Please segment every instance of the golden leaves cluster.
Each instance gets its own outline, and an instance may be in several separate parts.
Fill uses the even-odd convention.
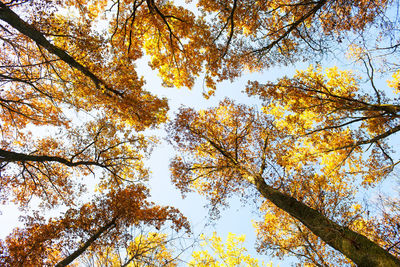
[[[212,267],[235,266],[249,266],[253,267],[264,266],[272,267],[272,264],[266,264],[251,256],[246,253],[248,251],[243,246],[245,239],[245,235],[237,235],[229,232],[225,243],[214,231],[212,237],[207,237],[204,235],[200,235],[202,240],[201,245],[202,250],[192,252],[192,260],[188,264],[188,266],[199,267],[214,266]]]
[[[282,78],[276,83],[259,84],[258,82],[250,82],[246,90],[249,95],[259,97],[263,102],[263,112],[275,117],[275,124],[280,130],[293,137],[287,145],[293,147],[289,152],[288,157],[300,162],[307,162],[320,161],[325,167],[323,173],[327,174],[338,171],[343,167],[349,168],[351,172],[364,174],[364,184],[372,184],[385,176],[391,169],[391,160],[385,139],[389,132],[397,132],[397,106],[392,104],[385,97],[383,90],[376,91],[376,96],[361,92],[360,79],[349,71],[339,71],[336,67],[324,70],[312,66],[304,71],[298,71],[293,78]],[[368,159],[362,158],[363,146],[373,145]],[[377,103],[372,99],[383,99]]]

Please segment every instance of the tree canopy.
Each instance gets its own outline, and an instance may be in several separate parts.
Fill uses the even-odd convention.
[[[84,258],[98,265],[138,265],[175,266],[178,262],[161,227],[171,226],[176,232],[191,230],[187,218],[173,206],[162,206],[149,201],[149,169],[143,164],[159,141],[157,136],[150,136],[147,130],[160,129],[166,122],[170,140],[179,154],[171,162],[171,181],[184,193],[196,191],[210,200],[213,215],[234,195],[258,201],[264,219],[256,224],[258,252],[298,256],[303,263],[318,266],[335,266],[355,263],[361,266],[398,266],[400,254],[398,198],[383,198],[381,212],[370,212],[359,196],[359,192],[368,192],[388,179],[400,161],[393,141],[400,129],[399,83],[398,46],[398,1],[376,0],[263,1],[199,0],[193,6],[161,0],[75,0],[71,1],[27,0],[0,0],[0,7],[0,178],[2,203],[14,202],[24,214],[25,227],[16,229],[1,242],[2,252],[0,262],[5,266],[44,265],[66,266]],[[277,66],[292,66],[298,62],[307,61],[310,67],[272,82],[249,81],[247,87],[231,90],[243,90],[262,107],[247,106],[226,98],[216,107],[204,110],[183,106],[171,121],[167,99],[151,93],[136,67],[144,59],[158,73],[165,87],[181,87],[194,88],[199,78],[204,79],[204,98],[211,97],[222,81],[235,79],[249,72],[268,71]],[[244,250],[231,250],[241,242],[228,240],[226,251],[214,235],[210,240],[214,249],[225,255],[222,260],[243,262],[255,265],[256,260],[240,255]],[[323,66],[334,57],[346,60],[352,71]],[[192,266],[205,266],[204,260],[213,258],[206,250],[193,256]],[[146,227],[148,234],[133,235],[132,229]],[[57,216],[40,216],[58,210],[65,210]],[[121,261],[119,251],[124,247],[127,261]],[[32,212],[32,202],[37,203],[41,211]],[[391,77],[386,87],[379,79]]]

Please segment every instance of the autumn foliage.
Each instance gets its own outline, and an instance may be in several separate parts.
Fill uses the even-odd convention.
[[[332,266],[357,264],[361,266],[397,266],[400,254],[398,199],[381,197],[381,210],[371,214],[358,195],[388,180],[399,162],[392,144],[395,136],[400,131],[398,98],[388,90],[399,91],[400,73],[396,59],[398,52],[398,15],[391,11],[399,6],[398,1],[374,0],[321,0],[315,1],[295,0],[275,1],[199,0],[190,6],[169,1],[149,0],[72,0],[60,1],[38,0],[0,0],[0,188],[0,198],[3,203],[15,203],[24,214],[25,227],[17,228],[1,242],[0,263],[5,266],[75,265],[77,258],[95,260],[94,265],[159,265],[174,266],[178,264],[166,234],[159,232],[162,226],[171,227],[175,232],[190,231],[188,220],[174,207],[158,205],[148,200],[150,193],[148,186],[149,172],[144,163],[159,140],[145,130],[158,128],[169,120],[167,99],[152,94],[137,69],[145,60],[157,72],[165,87],[194,87],[199,76],[203,79],[203,94],[207,98],[213,95],[220,82],[237,78],[248,72],[264,71],[276,66],[286,66],[301,61],[323,62],[345,52],[354,68],[363,68],[364,74],[316,64],[273,82],[250,81],[244,91],[262,107],[242,105],[226,98],[216,107],[204,110],[182,107],[167,125],[169,140],[180,154],[171,161],[172,182],[184,193],[195,191],[205,196],[210,202],[213,216],[234,195],[257,201],[264,220],[255,223],[259,252],[278,256],[295,255],[306,265]],[[210,239],[203,237],[223,259],[217,259],[205,250],[192,255],[191,266],[206,266],[224,261],[231,265],[258,265],[257,260],[243,255],[245,251],[239,248],[242,238],[230,236],[225,247],[214,234]],[[377,81],[378,74],[389,76],[388,89]],[[124,246],[127,262],[120,262],[119,254]],[[133,235],[132,230],[146,228],[146,234]]]
[[[227,237],[226,243],[224,243],[220,237],[214,232],[211,237],[201,236],[201,246],[204,250],[194,251],[192,254],[192,260],[188,264],[188,266],[204,267],[207,266],[249,266],[253,267],[264,266],[272,267],[272,264],[266,264],[248,255],[246,250],[243,246],[245,239],[244,235],[240,236],[234,235],[236,234],[229,233]]]
[[[25,228],[15,230],[3,243],[2,263],[9,266],[47,264],[65,266],[84,253],[89,247],[93,251],[100,251],[106,247],[118,246],[119,242],[128,233],[130,228],[146,225],[157,229],[168,221],[178,232],[181,228],[190,229],[186,220],[175,208],[158,206],[146,200],[149,195],[145,183],[148,178],[148,170],[142,164],[155,142],[154,138],[144,136],[141,131],[165,121],[168,107],[165,99],[160,99],[143,89],[145,81],[137,75],[133,62],[142,56],[143,43],[132,41],[137,47],[125,47],[125,42],[120,43],[127,31],[117,32],[106,39],[92,28],[106,10],[107,2],[87,5],[83,2],[71,1],[48,2],[44,1],[1,1],[0,6],[2,52],[0,58],[2,69],[0,78],[2,83],[1,101],[2,139],[0,154],[2,167],[1,196],[4,201],[11,201],[27,211],[32,199],[39,202],[40,208],[46,210],[59,206],[69,208],[60,217],[50,219],[37,215],[25,217]],[[86,179],[95,175],[96,193],[92,202],[82,203],[82,199],[94,194],[86,191]],[[152,19],[146,11],[145,17]]]

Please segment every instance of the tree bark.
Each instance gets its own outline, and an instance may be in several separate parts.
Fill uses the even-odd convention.
[[[266,184],[262,177],[253,177],[253,179],[247,179],[256,186],[257,190],[267,199],[280,208],[301,222],[311,231],[325,242],[337,250],[350,259],[360,267],[372,267],[376,266],[383,267],[400,266],[400,260],[395,257],[385,250],[364,236],[353,231],[346,227],[343,227],[331,220],[314,209],[309,207],[296,199],[277,190]]]
[[[80,247],[67,257],[55,265],[55,267],[62,267],[66,266],[71,263],[78,257],[85,252],[88,247],[98,238],[105,232],[110,229],[116,226],[115,225],[116,218],[114,218],[114,219],[102,227],[94,234]]]

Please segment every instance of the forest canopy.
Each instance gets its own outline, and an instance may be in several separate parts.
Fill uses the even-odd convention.
[[[190,220],[169,200],[170,206],[160,205],[150,200],[151,167],[145,164],[152,150],[166,139],[171,145],[170,179],[183,194],[198,193],[208,201],[212,220],[217,219],[220,210],[227,207],[232,197],[255,201],[262,219],[255,223],[258,256],[297,257],[300,266],[400,266],[400,223],[398,166],[400,161],[397,137],[400,127],[399,17],[399,1],[380,0],[275,0],[271,1],[205,0],[182,2],[150,0],[0,0],[0,186],[2,204],[14,203],[19,209],[24,226],[15,228],[1,243],[0,262],[2,266],[84,265],[95,266],[210,266],[266,265],[242,248],[244,237],[229,235],[225,244],[214,232],[212,237],[200,236],[200,244],[191,255],[177,245],[181,240],[195,239]],[[230,90],[246,92],[246,101],[232,100],[228,94],[217,106],[206,109],[184,106],[169,113],[168,98],[157,95],[146,84],[154,73],[142,76],[139,69],[144,60],[159,77],[165,90],[201,90],[206,102],[223,85],[229,84]],[[250,80],[244,88],[235,87],[235,79],[246,79],[249,73],[260,73],[264,80]],[[288,70],[275,81],[264,79],[277,67]],[[301,65],[310,67],[290,73]],[[373,199],[362,199],[372,193]]]

